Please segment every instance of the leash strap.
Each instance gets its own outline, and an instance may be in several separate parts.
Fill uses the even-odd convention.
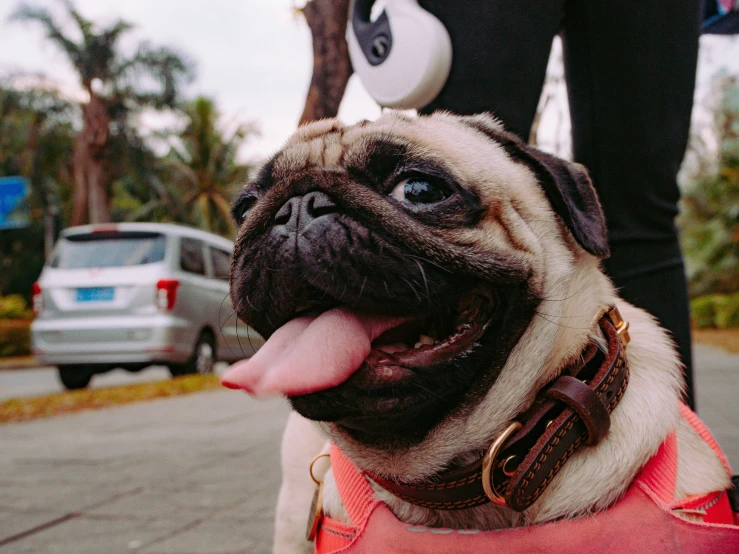
[[[371,512],[379,502],[367,479],[343,453],[336,445],[332,444],[330,448],[331,465],[338,490],[354,528],[363,529]]]

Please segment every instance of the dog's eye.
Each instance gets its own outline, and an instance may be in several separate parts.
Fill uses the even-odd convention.
[[[241,226],[245,220],[251,208],[253,207],[257,200],[257,197],[253,196],[245,196],[237,201],[232,211],[232,214],[238,226]]]
[[[445,182],[423,177],[412,177],[400,181],[393,189],[389,195],[402,202],[406,202],[414,204],[431,204],[439,202],[449,197],[451,194]]]

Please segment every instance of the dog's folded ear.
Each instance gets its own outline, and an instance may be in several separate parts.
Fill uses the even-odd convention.
[[[593,186],[585,167],[580,164],[568,162],[523,144],[525,153],[529,160],[529,164],[536,173],[547,197],[555,212],[560,216],[579,244],[588,252],[601,258],[607,258],[609,254],[605,217]]]
[[[593,185],[584,166],[555,157],[528,145],[515,135],[504,130],[499,122],[490,115],[482,115],[459,117],[461,121],[481,132],[503,147],[513,160],[526,164],[536,175],[553,209],[563,221],[579,244],[588,252],[601,258],[608,258],[609,250],[605,218]]]

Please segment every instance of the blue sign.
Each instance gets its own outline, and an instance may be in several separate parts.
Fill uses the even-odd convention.
[[[0,179],[0,230],[7,229],[23,228],[29,226],[29,220],[28,205],[26,201],[28,194],[28,183],[26,179],[21,177],[5,177]]]

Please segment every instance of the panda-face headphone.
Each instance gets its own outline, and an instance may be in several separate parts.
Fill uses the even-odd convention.
[[[417,0],[388,0],[385,9],[373,22],[370,17],[372,6],[376,0],[352,0],[347,35],[350,57],[355,71],[371,96],[380,106],[407,109],[418,109],[428,104],[439,94],[449,74],[452,60],[451,42],[447,31],[439,20],[419,6]]]

